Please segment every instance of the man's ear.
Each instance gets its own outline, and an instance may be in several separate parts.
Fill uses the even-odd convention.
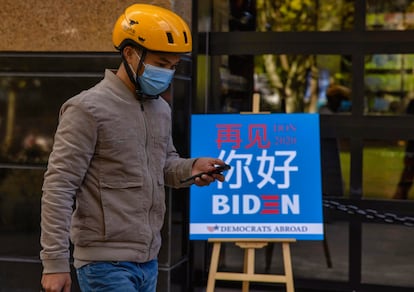
[[[130,46],[125,46],[123,49],[122,53],[124,58],[125,58],[128,63],[132,63],[131,62],[135,56],[136,52],[134,48]]]

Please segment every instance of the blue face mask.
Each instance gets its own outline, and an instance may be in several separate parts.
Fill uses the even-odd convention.
[[[138,76],[137,80],[139,83],[143,92],[148,95],[157,95],[165,91],[169,86],[173,77],[175,70],[168,69],[155,66],[148,64],[143,63],[145,67],[144,72],[141,76]]]
[[[163,68],[143,63],[144,67],[144,73],[140,76],[135,75],[136,81],[140,86],[143,93],[149,95],[154,95],[152,96],[158,95],[165,91],[169,86],[172,80],[175,70]]]

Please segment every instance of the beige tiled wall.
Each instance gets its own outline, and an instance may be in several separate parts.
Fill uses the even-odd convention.
[[[191,0],[167,0],[145,1],[115,0],[48,0],[38,1],[16,0],[1,1],[0,14],[0,51],[37,51],[41,52],[50,51],[92,51],[103,52],[114,51],[111,35],[113,25],[118,17],[126,7],[134,3],[145,3],[157,5],[173,10],[185,19],[191,28]]]

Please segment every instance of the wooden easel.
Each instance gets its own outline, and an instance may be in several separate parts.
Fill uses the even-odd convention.
[[[251,282],[259,282],[286,283],[286,292],[294,292],[293,276],[289,243],[297,241],[294,239],[275,239],[271,238],[261,239],[256,238],[246,239],[227,238],[225,239],[209,239],[208,241],[213,243],[213,248],[206,292],[214,292],[215,284],[216,280],[241,281],[242,283],[242,292],[248,292],[250,283]],[[255,274],[255,250],[266,246],[270,243],[281,243],[283,256],[284,274],[277,275],[265,274]],[[244,260],[243,273],[221,272],[218,271],[218,266],[221,247],[221,244],[226,242],[233,242],[239,247],[244,249]],[[252,112],[242,112],[242,114],[252,113],[256,114],[261,113],[270,113],[268,112],[260,112],[260,94],[253,94],[253,105]]]
[[[286,283],[286,292],[294,292],[293,276],[289,244],[296,241],[295,239],[274,239],[270,238],[266,239],[258,239],[254,238],[250,239],[209,239],[208,241],[213,243],[213,248],[206,292],[213,292],[215,287],[216,280],[241,281],[242,283],[242,292],[248,292],[250,282],[259,282],[282,283]],[[267,274],[255,274],[255,249],[266,247],[268,243],[282,243],[284,274],[277,275]],[[244,260],[243,273],[223,272],[218,272],[218,267],[221,245],[221,244],[226,242],[233,242],[239,247],[244,249]]]

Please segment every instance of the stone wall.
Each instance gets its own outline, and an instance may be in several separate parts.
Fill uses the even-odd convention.
[[[49,0],[37,1],[15,0],[3,0],[0,11],[0,51],[16,51],[21,52],[25,51],[46,52],[72,52],[76,51],[95,52],[107,52],[114,51],[111,35],[114,23],[125,8],[134,3],[144,3],[158,5],[172,10],[184,18],[191,28],[191,0],[166,0],[144,1],[116,0]]]

